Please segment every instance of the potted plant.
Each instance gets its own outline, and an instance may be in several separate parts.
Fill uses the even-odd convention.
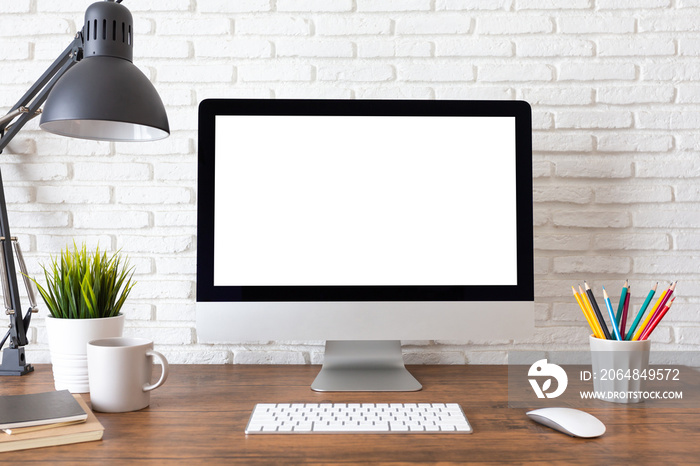
[[[57,390],[67,389],[74,393],[89,393],[86,349],[89,340],[122,336],[125,316],[119,312],[136,282],[132,281],[133,269],[128,267],[128,258],[123,260],[119,251],[109,256],[98,247],[93,251],[88,251],[84,243],[80,249],[74,242],[72,251],[67,247],[57,258],[51,257],[50,266],[42,266],[46,283],[46,288],[33,279],[50,313],[46,322],[55,386]]]

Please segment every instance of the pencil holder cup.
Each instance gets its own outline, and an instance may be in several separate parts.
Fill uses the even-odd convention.
[[[625,403],[637,403],[643,401],[642,388],[648,371],[651,340],[635,341],[624,341],[600,339],[592,335],[589,337],[591,353],[593,386],[596,398],[610,402]]]

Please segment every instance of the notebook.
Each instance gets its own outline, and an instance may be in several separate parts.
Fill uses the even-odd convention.
[[[57,391],[33,394],[20,395],[0,396],[0,429],[10,429],[76,421],[87,419],[87,414],[68,390]]]
[[[45,429],[29,431],[21,429],[35,429],[32,427],[16,429],[12,435],[0,432],[0,452],[4,452],[84,442],[100,440],[103,436],[104,428],[94,415],[80,395],[71,396],[87,416],[86,421],[78,424],[66,425],[62,424],[49,426]]]

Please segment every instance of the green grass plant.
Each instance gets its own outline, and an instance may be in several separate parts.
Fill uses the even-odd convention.
[[[79,319],[110,317],[118,315],[124,303],[135,284],[133,280],[133,268],[128,268],[128,258],[122,260],[119,251],[108,257],[107,253],[100,251],[99,246],[93,251],[88,251],[84,243],[80,249],[74,242],[72,251],[67,246],[57,258],[51,257],[51,264],[47,266],[42,265],[46,282],[45,288],[32,278],[38,289],[52,316],[56,318]]]

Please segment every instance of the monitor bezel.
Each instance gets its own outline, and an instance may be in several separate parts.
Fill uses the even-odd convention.
[[[197,302],[331,302],[442,301],[534,301],[533,255],[531,113],[529,103],[522,101],[387,100],[312,100],[290,99],[206,99],[199,106],[197,222]],[[452,116],[515,117],[516,164],[517,285],[397,286],[214,286],[214,271],[215,145],[216,128],[215,119],[221,115],[371,116]]]

